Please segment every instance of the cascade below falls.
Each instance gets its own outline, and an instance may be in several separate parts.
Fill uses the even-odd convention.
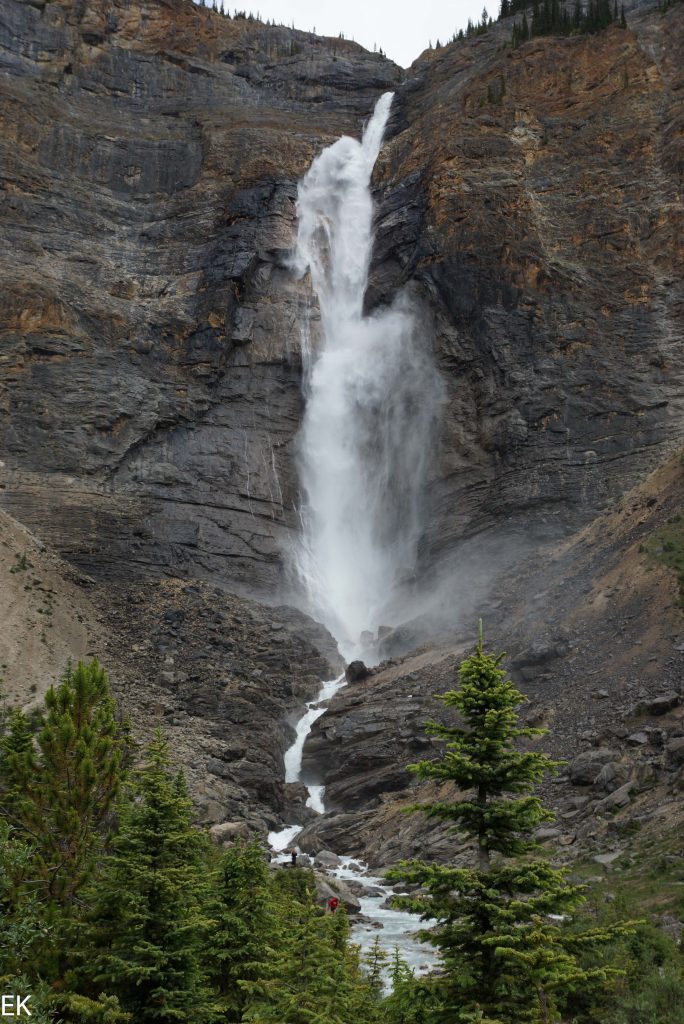
[[[387,93],[380,97],[360,141],[344,136],[317,156],[298,187],[298,234],[293,266],[299,277],[309,271],[320,311],[320,336],[313,345],[309,310],[302,327],[306,408],[298,440],[298,467],[302,494],[301,535],[292,552],[292,562],[312,615],[328,627],[345,659],[374,660],[373,640],[380,627],[398,623],[414,571],[423,524],[424,494],[442,397],[440,380],[419,333],[416,316],[408,299],[400,297],[391,307],[365,317],[363,307],[371,255],[373,207],[369,183],[381,145],[394,94]],[[376,935],[390,951],[397,945],[409,965],[419,970],[429,967],[433,954],[411,934],[423,925],[416,917],[385,906],[392,889],[344,856],[336,877],[355,878],[370,890],[361,903],[364,920],[353,927],[354,939],[367,949]],[[313,725],[346,680],[343,676],[324,683],[296,724],[294,741],[284,755],[286,783],[300,782],[304,745]],[[303,826],[289,824],[269,834],[269,845],[283,863]],[[308,785],[307,807],[324,814],[324,784]]]

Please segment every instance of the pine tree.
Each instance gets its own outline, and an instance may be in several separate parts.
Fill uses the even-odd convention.
[[[326,914],[313,903],[314,878],[306,872],[282,872],[292,877],[285,879],[286,889],[280,892],[281,940],[275,950],[270,974],[246,985],[249,998],[242,1020],[254,1024],[371,1024],[374,1018],[368,1007],[373,1001],[368,981],[362,976],[358,959],[348,942],[348,919],[342,907],[334,915]]]
[[[540,736],[543,730],[520,727],[518,709],[525,700],[500,666],[502,658],[485,653],[481,636],[475,652],[460,665],[460,688],[440,697],[446,706],[458,712],[461,721],[454,727],[431,722],[427,730],[445,743],[441,757],[409,766],[419,778],[455,785],[460,796],[413,808],[445,823],[474,844],[476,868],[458,868],[413,861],[395,869],[391,876],[424,886],[427,896],[397,898],[398,905],[438,921],[440,926],[424,936],[440,950],[444,973],[433,981],[442,1006],[433,1019],[448,1024],[485,1020],[502,1024],[550,1024],[558,1020],[554,996],[570,986],[604,981],[610,969],[582,970],[574,950],[608,941],[621,931],[619,926],[571,935],[548,915],[570,915],[584,900],[583,889],[569,882],[566,872],[535,856],[538,847],[532,835],[537,825],[554,817],[531,791],[544,775],[558,765],[542,752],[518,750],[518,742]]]
[[[223,855],[219,865],[215,899],[212,914],[215,921],[211,938],[211,956],[215,965],[212,972],[215,983],[223,998],[230,1021],[240,1021],[247,999],[244,983],[268,977],[278,941],[278,923],[268,871],[260,844],[255,840],[249,843],[237,842]]]
[[[148,749],[146,764],[135,773],[130,790],[119,804],[119,831],[111,843],[112,851],[105,860],[94,898],[88,955],[79,976],[117,996],[124,1010],[131,1013],[135,1024],[172,1024],[189,1021],[204,1024],[217,1019],[218,1006],[206,979],[205,942],[210,923],[206,915],[208,896],[206,877],[208,838],[191,824],[191,806],[183,776],[172,770],[166,743],[159,733]]]
[[[34,747],[30,724],[20,711],[13,713],[7,734],[0,745],[3,780],[0,803],[19,833],[31,841],[38,873],[42,879],[49,899],[63,905],[68,905],[91,874],[102,839],[102,829],[111,813],[121,779],[122,762],[127,744],[126,734],[116,721],[107,676],[96,659],[89,664],[79,663],[75,669],[68,668],[59,686],[50,688],[45,697],[46,713]]]
[[[26,715],[19,709],[13,709],[8,720],[5,734],[0,741],[0,810],[5,818],[15,827],[26,833],[26,805],[36,778],[38,770],[35,756],[33,731]]]

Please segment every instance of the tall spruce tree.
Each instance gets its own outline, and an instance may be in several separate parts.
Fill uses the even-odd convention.
[[[209,897],[207,878],[208,836],[192,825],[191,806],[183,776],[172,769],[166,741],[159,734],[149,747],[145,765],[134,773],[130,789],[119,805],[119,831],[111,841],[111,852],[105,860],[94,896],[90,945],[82,974],[91,990],[99,986],[115,996],[137,1024],[173,1024],[190,1021],[205,1024],[216,1019],[220,1008],[207,981],[206,948],[210,921],[206,915]]]
[[[257,839],[248,843],[236,842],[223,855],[219,864],[212,918],[216,921],[211,934],[211,957],[214,964],[212,971],[213,979],[224,1001],[227,1021],[240,1021],[247,1001],[247,983],[269,977],[280,941],[279,922],[268,871],[261,846]]]
[[[571,934],[549,915],[570,915],[584,900],[583,889],[569,882],[566,871],[535,855],[539,849],[533,835],[537,825],[554,817],[531,791],[544,775],[558,765],[542,752],[518,749],[519,741],[542,735],[544,731],[519,726],[519,708],[526,698],[517,690],[500,665],[503,657],[485,653],[481,636],[474,653],[460,665],[460,689],[442,694],[441,701],[461,716],[457,726],[430,723],[427,730],[445,743],[441,756],[409,766],[420,779],[456,784],[457,795],[413,809],[446,823],[474,846],[476,866],[459,868],[416,861],[403,863],[392,875],[425,888],[427,896],[397,898],[398,905],[438,922],[438,927],[424,935],[441,953],[443,972],[433,980],[440,1006],[433,1019],[444,1024],[464,1024],[479,1020],[500,1024],[551,1024],[559,1020],[555,995],[576,985],[604,981],[610,969],[583,970],[574,951],[609,941],[621,930],[618,926]]]
[[[58,686],[50,688],[45,697],[46,710],[35,743],[29,721],[21,711],[12,712],[7,732],[0,744],[0,805],[19,835],[30,841],[35,858],[35,868],[47,891],[47,899],[64,906],[69,904],[90,875],[102,842],[103,827],[112,810],[121,779],[122,761],[127,744],[126,733],[116,721],[114,703],[106,674],[97,659],[86,665],[80,661],[76,668],[69,667]]]

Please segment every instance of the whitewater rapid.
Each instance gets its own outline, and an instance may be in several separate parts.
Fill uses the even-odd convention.
[[[392,908],[389,903],[394,891],[382,877],[373,875],[358,858],[342,857],[339,866],[329,873],[340,881],[358,883],[365,891],[359,894],[361,918],[352,922],[352,938],[364,954],[369,954],[377,937],[389,957],[397,948],[403,960],[417,974],[425,973],[434,965],[433,949],[421,942],[416,933],[435,922],[422,922],[418,916]],[[295,728],[295,739],[284,755],[286,783],[301,782],[303,748],[313,724],[328,709],[324,705],[347,683],[343,674],[336,679],[324,682],[316,698],[308,703]],[[296,846],[297,837],[302,830],[302,825],[291,824],[269,833],[268,840],[271,849],[280,863],[287,864],[290,859],[290,850]],[[321,815],[325,812],[323,785],[307,785],[309,796],[306,804]],[[389,960],[384,971],[385,982],[389,986]]]
[[[296,783],[301,781],[302,762],[304,745],[314,723],[327,709],[327,703],[347,682],[343,674],[336,679],[323,682],[320,690],[315,698],[306,704],[304,713],[297,722],[295,729],[295,740],[284,754],[285,783]],[[296,837],[302,829],[303,825],[291,824],[280,830],[269,833],[268,838],[269,846],[276,852],[280,852],[291,847]],[[307,785],[308,795],[306,805],[321,815],[325,812],[324,799],[325,786],[321,784]]]

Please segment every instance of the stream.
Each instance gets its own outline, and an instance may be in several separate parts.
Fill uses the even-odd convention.
[[[431,947],[419,941],[415,933],[422,927],[429,927],[415,915],[388,907],[387,902],[395,892],[382,877],[373,875],[364,863],[357,859],[340,855],[340,865],[325,872],[332,878],[358,883],[369,891],[364,895],[354,893],[360,901],[361,915],[359,920],[351,919],[352,940],[360,946],[362,953],[369,952],[376,938],[390,958],[397,948],[403,960],[418,974],[427,972],[434,965],[434,952]],[[286,784],[300,782],[304,745],[314,723],[327,709],[327,704],[346,683],[345,675],[324,682],[315,699],[306,704],[304,713],[297,722],[295,729],[295,739],[284,755]],[[298,824],[290,824],[268,834],[268,842],[277,863],[289,864],[291,848],[296,847],[296,839],[303,826]],[[305,804],[321,815],[325,812],[324,785],[306,785],[309,796]]]

